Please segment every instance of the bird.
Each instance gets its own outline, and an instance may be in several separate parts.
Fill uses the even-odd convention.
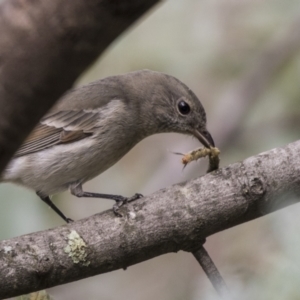
[[[117,216],[122,216],[119,212],[119,207],[128,201],[143,197],[138,193],[129,198],[119,195],[92,193],[83,190],[82,185],[108,169],[118,161],[139,142],[149,136],[159,133],[173,132],[193,136],[199,140],[206,148],[214,147],[214,141],[206,126],[206,114],[203,106],[193,91],[178,79],[170,75],[150,70],[140,70],[124,74],[107,77],[68,91],[59,99],[53,107],[39,122],[12,158],[2,175],[1,181],[21,185],[33,190],[47,204],[67,223],[72,221],[51,201],[50,196],[67,190],[77,197],[89,197],[111,199],[116,201],[113,210]]]

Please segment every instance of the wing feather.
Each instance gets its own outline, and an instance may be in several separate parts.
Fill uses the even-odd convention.
[[[15,157],[19,157],[43,150],[59,144],[71,143],[88,137],[93,134],[93,130],[97,125],[97,121],[99,117],[98,111],[89,111],[89,112],[82,110],[70,110],[68,111],[59,111],[51,113],[45,116],[35,128],[25,141],[18,151],[16,152]]]

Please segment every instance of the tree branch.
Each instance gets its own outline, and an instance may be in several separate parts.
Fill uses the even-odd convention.
[[[289,200],[299,201],[300,189],[300,140],[282,148],[277,148],[234,164],[188,182],[175,185],[161,190],[149,196],[133,202],[122,208],[124,218],[117,218],[110,210],[76,222],[50,230],[30,234],[0,242],[0,298],[10,297],[54,286],[122,268],[141,262],[166,253],[182,250],[192,252],[199,248],[199,244],[209,235],[262,216],[293,203]]]
[[[41,0],[8,0],[0,3],[0,26],[1,30],[0,39],[0,173],[13,154],[38,121],[61,95],[70,87],[76,79],[104,50],[108,45],[146,11],[159,0],[131,0],[125,1],[91,0],[87,1],[83,0],[62,1],[58,0],[45,1]]]

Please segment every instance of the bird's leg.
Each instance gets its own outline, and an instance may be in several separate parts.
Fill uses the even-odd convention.
[[[38,192],[35,193],[40,197],[40,199],[53,209],[64,221],[68,223],[73,222],[73,220],[69,218],[66,217],[57,207],[51,200],[49,196],[45,196]]]
[[[81,184],[75,183],[77,184],[72,184],[69,186],[71,194],[72,194],[78,197],[99,198],[114,200],[117,202],[113,205],[113,210],[116,216],[122,217],[122,216],[119,212],[119,208],[126,203],[129,202],[133,201],[142,197],[144,195],[137,193],[131,197],[126,197],[119,195],[104,194],[87,192],[83,191],[82,186]]]

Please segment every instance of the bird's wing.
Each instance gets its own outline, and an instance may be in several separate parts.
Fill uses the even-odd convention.
[[[98,119],[99,115],[97,111],[73,110],[68,110],[64,111],[56,111],[46,115],[34,129],[13,157],[19,157],[43,150],[51,147],[55,145],[69,143],[80,140],[92,135]]]
[[[18,151],[16,152],[15,157],[21,156],[40,151],[58,144],[69,143],[85,138],[93,134],[93,129],[96,125],[101,115],[105,115],[109,113],[110,109],[109,103],[115,104],[111,100],[125,98],[123,85],[119,83],[118,75],[113,77],[109,77],[69,91],[59,100],[51,110],[40,122],[34,129]]]

